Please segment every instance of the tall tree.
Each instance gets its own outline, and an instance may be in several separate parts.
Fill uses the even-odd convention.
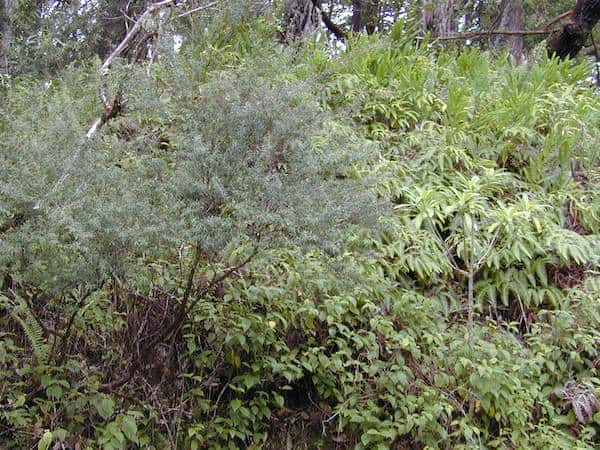
[[[493,29],[499,28],[504,31],[514,31],[523,30],[524,26],[523,15],[523,0],[501,0],[499,14],[492,28]],[[510,49],[511,55],[516,62],[520,62],[523,55],[523,35],[510,35],[506,36],[498,35],[493,38],[493,44],[496,48],[501,45],[508,45]]]
[[[430,33],[434,36],[446,36],[456,31],[456,26],[454,10],[455,6],[453,0],[422,0],[421,26],[423,33]]]

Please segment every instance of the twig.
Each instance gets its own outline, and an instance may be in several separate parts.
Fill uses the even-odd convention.
[[[96,290],[90,289],[82,295],[77,304],[75,309],[70,317],[64,332],[62,333],[60,353],[59,358],[57,361],[57,365],[62,365],[68,353],[72,351],[73,343],[67,348],[68,341],[70,337],[72,327],[77,316],[82,309],[86,299],[90,297]]]
[[[189,274],[186,288],[184,292],[182,303],[185,307],[187,303],[192,290],[195,274],[201,258],[201,253],[200,244],[196,243],[194,258]]]

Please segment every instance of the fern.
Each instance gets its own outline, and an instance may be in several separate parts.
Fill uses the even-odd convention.
[[[17,295],[14,300],[4,296],[0,296],[0,304],[9,311],[11,316],[21,327],[32,349],[33,354],[38,364],[42,365],[47,363],[50,349],[45,337],[43,329],[34,316],[25,300]]]

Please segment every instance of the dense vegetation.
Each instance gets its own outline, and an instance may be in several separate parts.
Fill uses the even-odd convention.
[[[8,449],[319,448],[446,448],[591,449],[600,446],[600,109],[589,62],[547,58],[543,44],[533,52],[527,64],[515,65],[508,53],[494,54],[474,48],[438,47],[415,37],[401,20],[384,35],[350,37],[343,52],[308,40],[284,47],[273,39],[273,26],[261,17],[243,20],[228,13],[186,40],[179,51],[164,37],[159,58],[139,64],[118,61],[104,80],[97,60],[74,63],[50,78],[34,74],[16,76],[2,89],[0,125],[0,447]],[[109,118],[98,98],[98,85],[110,92],[122,92],[123,100]],[[105,119],[97,133],[87,131],[100,116]]]

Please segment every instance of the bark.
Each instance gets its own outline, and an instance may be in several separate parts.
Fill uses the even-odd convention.
[[[456,31],[456,23],[454,19],[454,0],[423,0],[422,5],[421,23],[422,33],[431,33],[432,36],[437,37],[442,37],[450,35]]]
[[[362,18],[362,23],[368,34],[372,34],[376,31],[379,17],[380,4],[379,0],[363,0],[363,10],[361,20]]]
[[[523,0],[502,0],[501,7],[500,17],[498,21],[499,29],[506,31],[515,31],[522,30],[524,26],[523,17]],[[523,35],[496,35],[493,40],[493,46],[498,47],[502,45],[507,45],[510,49],[511,55],[517,63],[521,62],[523,55]]]
[[[421,25],[421,29],[424,34],[428,32],[432,32],[435,28],[434,23],[434,4],[432,0],[423,0],[422,2]]]
[[[352,31],[355,33],[359,33],[361,30],[362,2],[361,0],[352,0],[352,9],[353,13],[352,18]]]
[[[446,36],[451,34],[456,31],[456,25],[454,19],[454,0],[446,0],[444,1],[440,1],[436,6],[434,12],[434,18],[437,23],[437,36]]]
[[[600,0],[577,0],[569,21],[558,31],[552,34],[548,40],[547,47],[549,55],[555,55],[560,58],[575,57],[580,51],[584,45],[588,35],[600,19]]]
[[[10,72],[10,66],[9,59],[10,49],[13,41],[15,29],[15,15],[17,11],[17,0],[0,0],[0,74],[6,74]]]
[[[285,32],[283,37],[285,42],[291,42],[297,39],[308,35],[318,30],[320,23],[320,16],[318,8],[312,0],[286,0],[285,4],[284,25]]]
[[[356,33],[366,30],[368,34],[373,34],[377,28],[377,24],[379,18],[380,0],[353,0],[352,5],[353,9],[352,22],[352,31]]]

